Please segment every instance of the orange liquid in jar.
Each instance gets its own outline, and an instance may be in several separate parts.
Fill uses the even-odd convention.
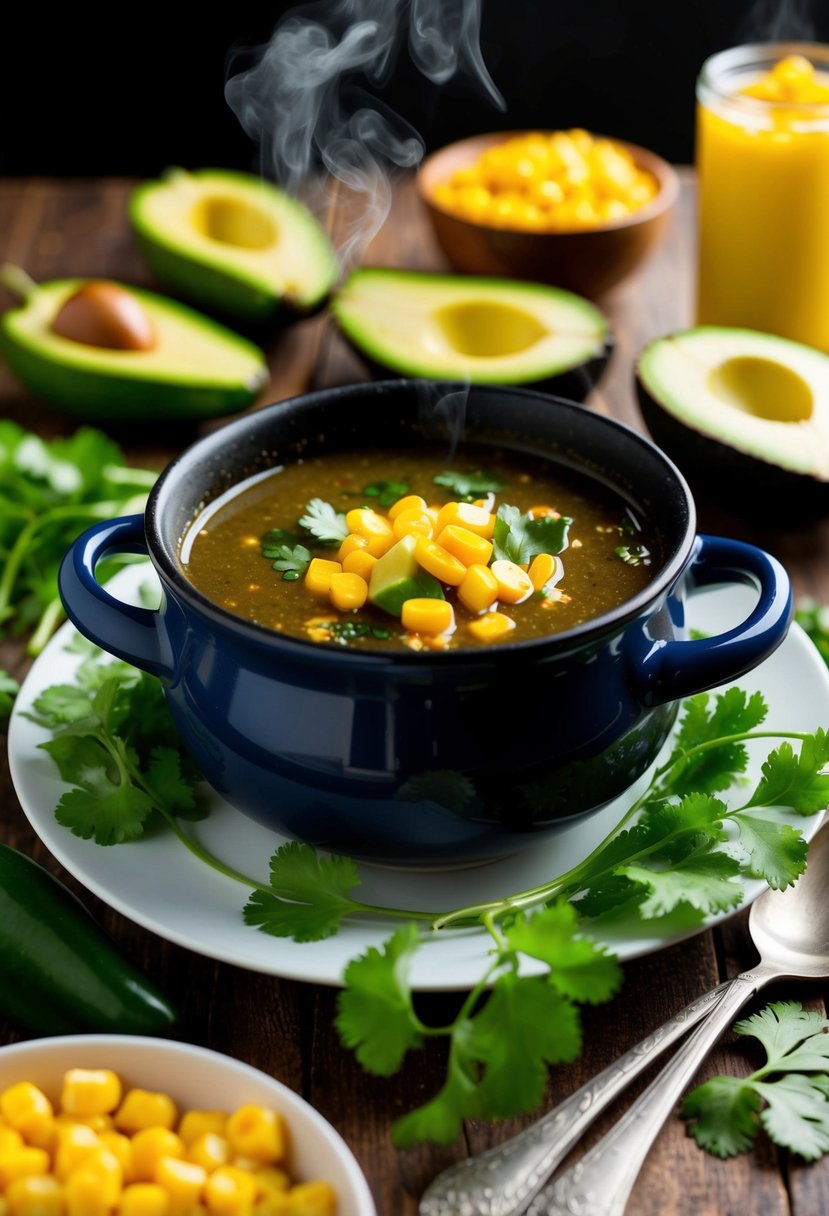
[[[698,91],[697,124],[697,165],[699,181],[699,241],[697,323],[749,328],[776,333],[829,351],[829,72],[816,71],[811,60],[797,54],[780,58],[771,69],[745,84],[745,74],[732,93],[705,85],[705,68]],[[825,65],[829,70],[829,48],[821,48],[826,52]]]

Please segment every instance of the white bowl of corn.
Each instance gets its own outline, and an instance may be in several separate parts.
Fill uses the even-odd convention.
[[[0,1211],[9,1216],[377,1216],[369,1187],[351,1151],[330,1124],[294,1091],[257,1069],[219,1053],[183,1043],[145,1037],[77,1035],[38,1039],[0,1048]]]

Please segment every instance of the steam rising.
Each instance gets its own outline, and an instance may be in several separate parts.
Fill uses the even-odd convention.
[[[742,23],[738,35],[738,41],[745,42],[774,41],[810,41],[815,35],[815,23],[812,15],[813,0],[766,0],[757,0]]]
[[[424,151],[422,140],[414,128],[371,93],[388,81],[404,42],[417,69],[435,84],[444,84],[457,73],[470,74],[496,107],[505,106],[486,69],[479,49],[480,0],[319,0],[291,11],[277,25],[267,46],[258,48],[255,65],[228,78],[224,95],[247,134],[259,145],[260,173],[314,205],[309,189],[319,162],[351,195],[349,212],[353,218],[340,239],[340,258],[346,265],[383,225],[391,203],[391,173],[418,165]]]

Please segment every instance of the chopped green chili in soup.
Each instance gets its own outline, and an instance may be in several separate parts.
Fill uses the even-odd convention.
[[[532,639],[571,628],[616,608],[642,590],[650,580],[655,543],[619,496],[591,478],[548,463],[487,450],[467,454],[459,468],[449,468],[440,452],[417,448],[390,452],[349,452],[320,455],[255,476],[205,510],[191,527],[181,547],[182,566],[189,580],[207,598],[224,609],[274,631],[333,645],[430,651]]]

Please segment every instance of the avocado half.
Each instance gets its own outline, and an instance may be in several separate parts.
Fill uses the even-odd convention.
[[[155,336],[155,345],[146,351],[103,348],[61,336],[50,328],[64,303],[85,284],[76,278],[31,285],[22,304],[6,311],[0,319],[0,348],[10,368],[31,392],[80,420],[105,422],[157,418],[162,420],[211,417],[234,413],[252,404],[268,381],[268,369],[263,353],[249,341],[186,306],[151,292],[123,285],[144,309]]]
[[[634,374],[641,413],[654,441],[678,464],[702,499],[708,499],[741,517],[786,521],[829,512],[829,356],[816,349],[782,337],[740,328],[698,327],[655,339],[641,351]]]
[[[594,304],[565,290],[525,281],[363,267],[352,272],[332,297],[331,308],[343,335],[375,373],[551,389],[582,401],[601,376],[613,349],[608,320]]]
[[[309,314],[323,305],[339,273],[338,261],[326,234],[312,213],[298,200],[253,175],[224,170],[206,169],[191,172],[171,168],[158,180],[143,183],[132,192],[127,209],[137,245],[160,281],[197,306],[233,318],[254,322]]]

